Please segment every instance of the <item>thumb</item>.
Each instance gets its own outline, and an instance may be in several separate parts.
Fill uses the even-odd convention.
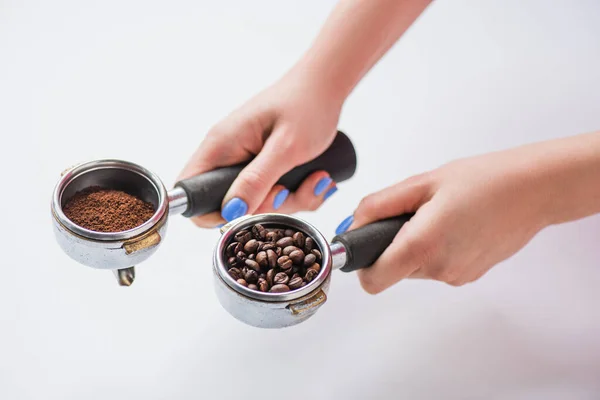
[[[266,141],[264,146],[258,154],[240,173],[230,188],[224,199],[221,214],[227,222],[249,213],[253,213],[262,203],[272,188],[283,175],[296,166],[298,152],[294,150],[293,140],[283,131],[274,132]]]
[[[431,199],[434,190],[429,175],[427,173],[411,177],[401,182],[369,195],[363,198],[352,216],[345,219],[336,230],[336,234],[342,233],[349,229],[354,229],[376,221],[400,215],[405,213],[414,212],[422,205]]]
[[[400,231],[389,246],[372,266],[356,271],[361,284],[366,293],[377,294],[421,269],[426,270],[438,262],[439,256],[436,245],[440,236],[436,234],[436,229],[431,223],[431,210],[428,203],[421,207],[416,214]]]

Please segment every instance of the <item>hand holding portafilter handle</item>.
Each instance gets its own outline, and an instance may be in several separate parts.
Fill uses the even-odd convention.
[[[332,248],[337,243],[342,244],[345,250],[345,263],[341,266],[334,265],[344,272],[350,272],[371,266],[381,255],[391,243],[404,224],[410,220],[414,214],[405,214],[400,216],[378,221],[372,223],[336,236],[332,239]]]
[[[204,215],[221,209],[223,198],[238,175],[249,162],[217,169],[177,182],[174,187],[184,189],[187,197],[187,208],[182,214],[186,217],[190,217]],[[306,177],[316,171],[325,170],[335,182],[342,182],[353,176],[356,169],[356,152],[349,138],[339,130],[333,142],[326,151],[312,161],[296,167],[283,176],[278,182],[292,192],[297,189]]]

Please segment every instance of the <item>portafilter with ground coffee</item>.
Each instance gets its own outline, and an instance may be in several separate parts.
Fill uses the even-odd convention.
[[[64,252],[79,263],[95,268],[114,271],[120,285],[130,286],[135,278],[134,267],[145,260],[157,250],[166,235],[168,216],[180,214],[186,217],[197,216],[220,210],[223,199],[232,183],[248,162],[211,171],[176,183],[174,188],[168,191],[158,176],[142,166],[122,160],[97,160],[78,165],[65,171],[56,186],[52,196],[51,207],[55,236]],[[94,230],[84,227],[67,217],[65,208],[71,199],[94,188],[125,193],[151,206],[154,211],[145,222],[122,231],[112,232]],[[294,168],[277,182],[293,192],[313,171],[326,170],[334,181],[342,182],[353,176],[356,168],[356,153],[351,141],[344,133],[338,131],[333,143],[324,153],[311,161]]]

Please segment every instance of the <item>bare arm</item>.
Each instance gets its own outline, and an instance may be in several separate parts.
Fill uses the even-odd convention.
[[[370,293],[377,293],[405,278],[421,278],[438,280],[454,285],[461,285],[478,279],[496,264],[510,257],[524,246],[541,230],[547,226],[580,219],[600,212],[600,132],[541,142],[451,162],[439,168],[408,179],[365,198],[351,217],[345,220],[338,231],[353,229],[374,221],[409,212],[417,212],[410,222],[401,229],[393,242],[370,268],[359,271],[362,286]]]
[[[220,166],[235,164],[255,156],[252,162],[242,171],[229,190],[222,205],[222,211],[193,219],[199,226],[212,227],[250,213],[278,212],[291,213],[302,210],[314,210],[338,189],[326,171],[317,171],[307,178],[302,186],[293,193],[277,183],[278,179],[295,166],[308,162],[324,151],[334,139],[341,108],[346,98],[360,80],[409,27],[431,0],[340,0],[311,47],[285,76],[250,100],[214,126],[186,166],[180,177],[185,178],[208,171]]]
[[[425,9],[432,0],[341,0],[330,15],[310,49],[303,56],[293,70],[302,74],[310,74],[310,79],[327,88],[329,93],[343,102],[353,89],[364,76],[393,45]]]

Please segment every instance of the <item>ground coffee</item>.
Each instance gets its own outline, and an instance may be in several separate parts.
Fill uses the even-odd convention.
[[[68,218],[76,224],[87,229],[100,232],[119,232],[135,228],[151,218],[155,211],[153,205],[122,191],[105,189],[98,187],[93,187],[77,193],[63,206],[63,211]]]

